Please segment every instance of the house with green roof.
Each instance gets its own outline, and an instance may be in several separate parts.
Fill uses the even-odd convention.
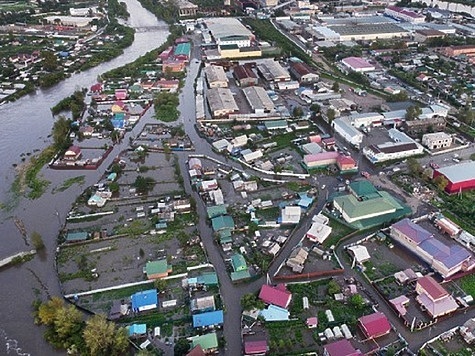
[[[286,120],[282,119],[283,120],[273,120],[265,121],[264,123],[266,130],[270,131],[271,130],[280,130],[284,129],[284,130],[288,128],[288,125]]]
[[[66,242],[68,243],[79,242],[87,240],[88,236],[89,236],[87,232],[81,231],[79,232],[68,232],[66,236]]]
[[[221,215],[223,216],[218,216],[214,218],[213,217],[211,221],[212,223],[212,227],[214,232],[217,232],[221,230],[226,229],[233,230],[235,227],[234,221],[232,217],[228,215]]]
[[[224,215],[228,214],[227,213],[227,209],[226,205],[222,204],[223,205],[218,205],[207,207],[207,214],[210,219]]]
[[[214,332],[206,334],[195,336],[191,338],[192,342],[192,348],[197,347],[195,346],[200,345],[203,350],[206,354],[212,353],[218,349],[218,343],[217,334]]]
[[[231,261],[233,269],[236,272],[248,269],[247,264],[243,255],[241,254],[235,254],[231,257]]]
[[[349,185],[349,194],[341,195],[333,198],[333,205],[336,210],[340,212],[343,219],[357,229],[362,229],[383,224],[387,222],[401,218],[411,213],[411,209],[394,198],[392,195],[385,191],[379,191],[367,180],[355,181]]]
[[[168,274],[172,272],[172,266],[168,264],[167,259],[159,259],[161,260],[147,262],[145,267],[144,268],[144,272],[149,280],[163,278],[168,276]]]

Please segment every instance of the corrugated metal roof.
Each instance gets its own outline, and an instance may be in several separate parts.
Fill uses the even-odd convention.
[[[445,176],[451,183],[455,183],[467,181],[475,179],[475,161],[469,161],[458,164],[444,167],[437,169],[437,171]]]

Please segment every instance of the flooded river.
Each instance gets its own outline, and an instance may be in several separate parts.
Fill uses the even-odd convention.
[[[44,330],[33,325],[31,302],[39,296],[59,295],[60,291],[54,267],[54,252],[58,230],[64,223],[65,215],[78,194],[87,186],[95,183],[103,170],[121,148],[117,147],[98,171],[52,171],[46,168],[42,172],[45,179],[51,181],[51,185],[45,194],[38,200],[21,199],[11,211],[0,211],[0,259],[12,254],[31,248],[14,223],[14,217],[22,220],[28,233],[36,231],[42,235],[46,246],[46,252],[21,266],[0,270],[0,299],[2,306],[0,310],[0,355],[52,355],[56,352],[42,339]],[[155,16],[146,10],[135,0],[125,0],[130,14],[128,25],[137,29],[134,43],[120,57],[85,72],[75,75],[54,87],[46,90],[39,90],[34,94],[0,107],[0,154],[2,183],[0,187],[0,201],[4,203],[11,200],[10,188],[15,176],[15,165],[21,163],[22,154],[26,155],[45,148],[50,142],[49,136],[54,121],[50,111],[50,107],[79,88],[90,86],[101,73],[130,62],[154,48],[158,47],[166,40],[168,33],[166,24],[156,20]],[[53,194],[50,190],[60,185],[66,178],[86,175],[85,185],[81,187],[76,185],[60,193]]]

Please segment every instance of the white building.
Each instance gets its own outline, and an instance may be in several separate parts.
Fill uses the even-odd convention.
[[[298,206],[287,206],[282,210],[281,219],[281,224],[297,224],[300,222],[301,216],[301,208]]]
[[[338,118],[333,120],[331,124],[335,131],[337,133],[345,139],[349,143],[353,145],[358,148],[359,148],[363,140],[364,135],[358,130],[353,126],[351,124],[347,118]]]
[[[242,156],[242,157],[246,163],[250,163],[264,156],[263,155],[263,154],[261,150],[259,150],[253,151],[248,149],[241,152]]]
[[[452,136],[444,132],[439,132],[435,133],[431,133],[425,134],[422,137],[422,144],[427,147],[431,150],[450,147],[452,143],[453,139]]]
[[[306,236],[307,238],[313,242],[317,242],[321,244],[328,238],[332,231],[331,227],[324,224],[322,224],[318,222],[314,222],[311,226],[311,228],[307,231]]]
[[[255,38],[252,32],[245,27],[238,19],[230,17],[224,18],[216,18],[207,18],[204,22],[211,33],[215,41],[219,45],[237,45],[239,48],[244,47],[251,47],[251,41]]]
[[[408,10],[394,6],[387,6],[384,13],[388,16],[392,17],[396,19],[400,20],[414,24],[418,24],[426,22],[425,21],[425,16],[423,15],[410,10]]]
[[[371,145],[363,148],[363,154],[373,163],[381,162],[400,159],[412,156],[423,154],[423,147],[404,133],[395,129],[388,130],[390,138],[394,141],[376,145]]]
[[[367,127],[372,125],[376,123],[381,123],[385,118],[382,114],[375,112],[370,112],[366,113],[359,113],[350,115],[348,118],[353,126],[358,128],[361,127]]]
[[[269,96],[264,88],[255,86],[251,86],[242,89],[243,92],[248,102],[255,114],[260,114],[269,113],[275,111],[275,107],[274,103]]]

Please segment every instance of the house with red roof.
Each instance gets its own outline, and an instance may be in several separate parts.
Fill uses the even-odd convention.
[[[425,276],[417,280],[416,287],[416,292],[418,295],[415,300],[420,304],[420,306],[429,313],[432,318],[436,318],[448,314],[458,309],[458,305],[454,298],[433,278],[430,276]]]
[[[103,87],[101,83],[95,83],[97,84],[92,85],[90,89],[91,92],[94,93],[101,93],[103,89]]]
[[[72,145],[66,151],[64,155],[63,159],[69,161],[75,161],[80,158],[81,154],[82,154],[81,150],[78,146]]]
[[[360,350],[355,349],[351,343],[348,340],[344,339],[339,341],[338,341],[328,344],[324,346],[324,351],[323,355],[326,356],[361,356],[363,355]]]
[[[119,101],[124,100],[127,98],[127,89],[116,89],[115,92],[115,99]]]
[[[244,355],[263,355],[267,354],[268,350],[269,350],[268,345],[266,340],[259,340],[255,341],[245,341],[244,344]]]
[[[336,160],[337,167],[339,168],[341,174],[342,173],[348,173],[355,172],[359,169],[358,168],[356,161],[350,156],[343,155],[339,155]]]
[[[358,324],[366,338],[370,339],[374,339],[385,335],[390,333],[391,329],[391,326],[387,318],[382,312],[377,312],[372,314],[363,316],[358,319]]]
[[[284,285],[280,285],[275,287],[266,284],[263,285],[259,294],[259,299],[265,302],[263,303],[275,305],[285,309],[289,306],[292,296],[292,294],[286,289]]]

